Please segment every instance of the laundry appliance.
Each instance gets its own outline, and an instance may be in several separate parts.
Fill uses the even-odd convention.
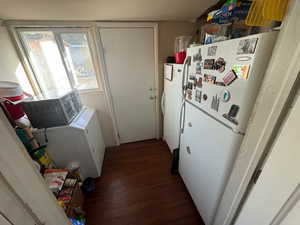
[[[51,158],[59,168],[66,168],[73,167],[72,165],[79,166],[81,175],[82,175],[83,179],[90,177],[95,178],[101,175],[103,159],[104,159],[105,149],[102,133],[96,113],[95,109],[84,106],[83,107],[77,116],[76,116],[69,125],[38,129],[34,130],[34,135],[41,144],[47,145],[47,150]]]

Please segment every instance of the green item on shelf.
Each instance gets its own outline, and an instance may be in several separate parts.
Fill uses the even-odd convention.
[[[33,154],[33,158],[39,161],[40,164],[46,167],[48,167],[51,163],[51,161],[48,155],[48,154],[45,149],[46,146],[42,146],[36,150]]]
[[[15,129],[16,133],[21,141],[24,145],[30,155],[34,152],[34,148],[33,150],[31,143],[32,139],[29,139],[26,134],[24,130],[21,128],[17,128]]]

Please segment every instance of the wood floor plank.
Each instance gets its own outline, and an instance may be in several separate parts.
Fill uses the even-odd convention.
[[[175,176],[170,174],[171,155],[167,146],[164,142],[155,140],[146,141],[127,144],[116,147],[107,149],[103,165],[103,170],[101,178],[96,179],[96,191],[86,198],[84,205],[84,209],[87,213],[87,225],[204,225],[180,176]]]

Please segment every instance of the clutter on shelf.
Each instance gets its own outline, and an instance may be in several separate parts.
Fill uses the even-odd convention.
[[[6,81],[0,81],[0,105],[9,121],[13,127],[17,126],[25,128],[26,127],[30,127],[31,125],[21,105],[21,103],[25,98],[29,98],[33,97],[29,94],[24,92],[18,83]]]
[[[181,36],[175,39],[175,52],[174,54],[175,58],[168,57],[167,63],[172,63],[183,64],[186,54],[186,50],[188,47],[213,43],[226,40],[248,36],[248,35],[271,31],[280,26],[285,14],[289,0],[284,0],[280,1],[274,0],[255,0],[251,1],[245,0],[221,0],[208,9],[197,19],[195,33],[191,36]]]
[[[71,224],[74,225],[85,225],[85,222],[80,221],[75,219],[70,219]]]
[[[94,182],[92,178],[87,179],[83,182],[81,177],[79,164],[75,162],[70,163],[70,168],[57,168],[49,156],[47,152],[46,145],[40,146],[39,144],[33,136],[30,128],[22,128],[16,127],[15,129],[18,136],[23,143],[29,154],[32,158],[33,162],[44,177],[46,183],[50,189],[57,199],[59,205],[65,210],[66,214],[69,218],[74,218],[84,225],[85,219],[85,214],[82,208],[84,197],[83,192],[86,193],[86,188],[91,192],[95,189],[95,185],[88,185]]]
[[[70,172],[68,169],[49,169],[44,171],[44,178],[49,188],[53,193],[56,197],[59,205],[65,210],[66,214],[69,218],[75,219],[84,224],[85,220],[85,213],[82,209],[83,202],[84,200],[84,196],[82,190],[82,185],[83,183],[77,171]]]
[[[57,168],[54,162],[49,155],[47,149],[47,144],[41,146],[40,144],[33,134],[34,129],[26,114],[29,112],[32,121],[39,124],[43,122],[52,115],[51,119],[53,119],[53,115],[57,118],[67,117],[66,123],[70,121],[78,114],[82,107],[77,91],[75,90],[70,91],[58,98],[53,98],[51,108],[50,105],[46,106],[47,114],[41,111],[42,106],[35,104],[38,100],[23,91],[18,83],[2,81],[0,83],[0,105],[3,111],[10,122],[20,140],[23,144],[28,153],[32,159],[34,164],[37,169],[43,176],[46,183],[57,199],[58,204],[64,209],[72,224],[85,225],[85,214],[82,208],[84,197],[82,189],[86,192],[92,192],[95,188],[92,178],[86,180],[83,187],[83,181],[81,177],[79,163],[71,161],[68,168]],[[61,107],[69,107],[66,111],[71,112],[70,115],[63,114],[64,110]],[[54,112],[63,112],[59,115],[49,112],[51,109],[57,110]],[[51,101],[43,101],[44,105]],[[33,116],[37,115],[37,120],[34,120]],[[70,106],[71,103],[73,111],[69,110]],[[28,110],[29,107],[31,111]]]

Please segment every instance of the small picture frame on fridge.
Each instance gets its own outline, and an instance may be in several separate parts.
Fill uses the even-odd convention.
[[[257,44],[258,40],[258,38],[252,38],[250,39],[244,39],[239,41],[239,43],[237,53],[238,55],[243,54],[254,54]]]
[[[213,59],[205,59],[204,62],[204,69],[211,70],[215,69],[214,68],[215,60]]]
[[[165,79],[170,80],[168,81],[172,81],[173,77],[173,65],[169,64],[164,64],[164,75]]]
[[[210,46],[212,47],[208,47],[207,56],[215,56],[217,51],[217,46]]]

